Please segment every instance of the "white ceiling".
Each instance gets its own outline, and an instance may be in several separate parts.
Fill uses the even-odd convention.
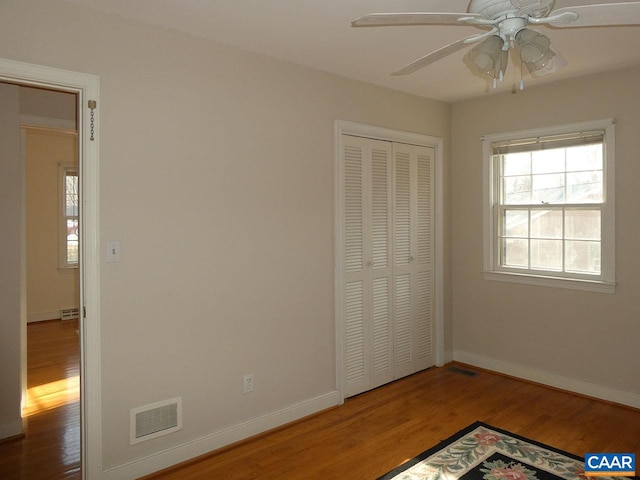
[[[424,55],[458,39],[481,31],[469,26],[431,26],[351,28],[350,21],[367,13],[388,12],[466,12],[469,0],[70,0],[71,2],[147,23],[163,26],[232,46],[374,84],[430,98],[451,102],[485,95],[492,92],[488,82],[472,73],[463,61],[466,49],[409,76],[395,77],[389,73]],[[531,86],[640,64],[640,27],[611,27],[562,29],[544,27],[535,27],[549,37],[568,63],[559,73],[542,79],[525,78],[527,85]],[[497,91],[510,90],[519,80],[520,67],[511,63],[506,80]],[[615,3],[621,0],[557,0],[556,7],[603,3]]]

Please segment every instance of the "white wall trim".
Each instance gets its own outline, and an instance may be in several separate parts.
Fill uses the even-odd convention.
[[[344,403],[344,375],[343,340],[342,335],[344,324],[341,307],[342,303],[342,258],[341,241],[342,237],[341,204],[341,175],[340,162],[342,147],[341,135],[350,135],[386,141],[431,147],[435,149],[435,210],[434,214],[435,232],[435,330],[435,355],[436,367],[445,365],[444,318],[444,213],[443,204],[444,194],[443,165],[444,159],[442,138],[410,132],[406,132],[341,120],[336,120],[334,126],[334,233],[335,257],[334,262],[335,296],[336,350],[336,385],[340,398],[340,403]]]
[[[446,364],[454,361],[454,351],[450,350],[447,350],[444,355],[444,364]]]
[[[467,352],[455,350],[454,355],[454,360],[459,362],[508,375],[579,394],[636,408],[640,408],[640,394],[614,389],[606,386],[595,384],[518,364],[508,362]]]
[[[80,323],[81,347],[81,403],[82,471],[84,479],[102,479],[101,355],[100,320],[99,185],[100,98],[99,77],[92,75],[26,63],[0,58],[0,79],[18,84],[55,89],[78,94],[78,109],[77,114],[79,130],[79,167],[83,182],[82,193],[81,246],[80,297],[86,309],[86,317]],[[88,99],[98,101],[93,121],[94,141],[89,141],[90,123],[87,106]]]
[[[14,436],[21,435],[23,431],[22,428],[22,418],[13,420],[7,421],[0,423],[0,439],[7,439]]]
[[[27,318],[27,322],[30,323],[45,321],[52,320],[60,319],[60,310],[55,310],[57,311],[44,312],[32,314],[28,314]]]
[[[212,433],[205,436],[110,469],[105,471],[102,479],[107,480],[126,480],[143,476],[169,467],[264,432],[308,416],[328,408],[338,405],[339,396],[337,390],[325,394],[221,430]]]

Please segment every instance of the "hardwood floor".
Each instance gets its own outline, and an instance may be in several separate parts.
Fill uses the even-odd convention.
[[[55,321],[28,323],[27,332],[28,355],[27,364],[28,399],[23,414],[24,438],[0,442],[0,478],[13,480],[64,479],[80,479],[80,446],[79,369],[79,340],[76,331],[78,327],[77,320]]]
[[[334,480],[348,478],[358,480],[375,479],[471,423],[478,420],[582,456],[587,452],[640,452],[640,411],[578,396],[461,365],[456,366],[479,373],[475,376],[465,376],[448,366],[429,370],[347,400],[344,405],[147,477],[156,480],[228,480],[271,479],[286,480],[313,479]],[[79,409],[77,385],[79,358],[75,321],[29,323],[28,384],[31,396],[25,411],[25,439],[0,443],[0,479],[80,479]]]
[[[157,480],[178,480],[212,479],[221,480],[276,479],[280,480],[315,479],[375,479],[473,422],[479,420],[581,456],[588,452],[640,452],[640,411],[579,396],[479,370],[477,377],[466,376],[446,367],[426,371],[348,400],[343,405],[301,421],[145,478]],[[467,370],[474,370],[469,367],[456,365]]]

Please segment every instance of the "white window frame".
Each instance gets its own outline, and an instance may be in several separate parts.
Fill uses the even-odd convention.
[[[484,251],[483,266],[484,279],[488,280],[589,291],[603,293],[615,293],[615,123],[613,119],[607,119],[573,124],[487,135],[482,138],[483,148],[483,244]],[[601,274],[597,280],[591,279],[583,275],[556,275],[552,272],[534,273],[501,269],[498,248],[498,231],[499,225],[496,213],[499,201],[499,190],[496,180],[499,174],[493,161],[493,144],[501,142],[530,138],[569,134],[595,130],[604,130],[604,199],[601,209]]]
[[[72,269],[77,269],[80,262],[68,262],[68,255],[67,220],[73,217],[79,221],[79,210],[77,216],[68,216],[66,213],[66,178],[70,172],[78,177],[78,165],[70,163],[61,163],[58,167],[59,191],[59,267],[61,270]],[[79,185],[78,187],[78,195],[79,193]]]

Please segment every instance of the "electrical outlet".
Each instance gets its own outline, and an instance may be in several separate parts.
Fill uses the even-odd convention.
[[[243,380],[243,393],[246,394],[252,392],[254,389],[254,379],[253,374],[245,374]]]

